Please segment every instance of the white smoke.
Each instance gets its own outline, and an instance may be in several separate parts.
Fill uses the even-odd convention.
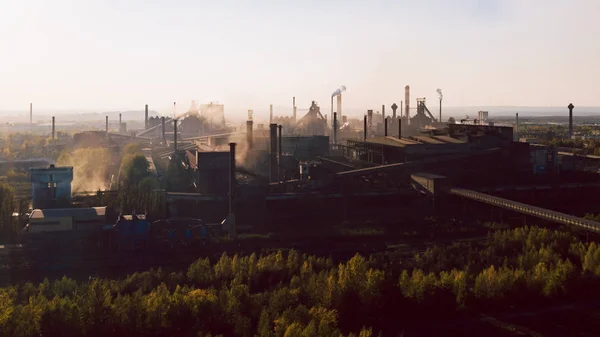
[[[440,101],[441,100],[443,99],[442,89],[439,89],[439,88],[435,91],[438,93]]]
[[[331,97],[334,97],[339,95],[344,91],[346,91],[346,86],[344,85],[342,85],[332,93]]]

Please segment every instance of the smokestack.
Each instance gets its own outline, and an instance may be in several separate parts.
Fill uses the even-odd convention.
[[[400,113],[399,118],[402,118],[403,114],[403,101],[401,101],[400,109],[401,109]]]
[[[176,102],[174,102],[173,118],[174,120],[176,116]]]
[[[391,105],[393,115],[392,116],[392,124],[395,122],[393,122],[396,118],[396,112],[398,107],[395,102],[394,104],[393,102],[392,107]]]
[[[108,121],[109,117],[107,116],[105,116],[105,124],[106,132],[106,136],[108,139],[109,131],[109,125],[108,127],[109,123]]]
[[[336,144],[337,144],[337,128],[338,130],[337,121],[337,112],[333,112],[333,143]]]
[[[402,137],[402,131],[401,133],[402,125],[402,119],[400,119],[402,118],[398,119],[398,139],[401,139]]]
[[[278,181],[282,180],[281,179],[281,168],[282,148],[282,125],[278,125],[278,148],[277,167]]]
[[[248,120],[246,123],[246,131],[247,137],[248,151],[250,151],[252,150],[253,142],[253,122],[252,120]]]
[[[145,129],[148,129],[148,104],[146,104],[145,107]]]
[[[277,182],[277,124],[272,123],[269,125],[270,129],[270,137],[269,160],[269,176],[270,182]]]
[[[406,85],[405,88],[405,116],[406,116],[408,121],[410,121],[409,117],[410,103],[409,105],[410,99],[410,89],[409,85]]]
[[[119,113],[119,129],[120,127],[120,126],[122,122],[122,115],[123,114]]]
[[[174,133],[173,137],[174,141],[174,151],[176,154],[177,150],[177,133],[178,135],[177,124],[178,120],[176,119],[173,120]]]
[[[330,115],[333,116],[334,116],[334,98],[332,95],[331,100]],[[332,124],[333,122],[335,120],[332,120]]]
[[[32,121],[32,103],[30,103],[30,129],[32,125],[33,124]]]
[[[364,118],[364,138],[363,138],[366,143],[367,135],[367,115],[365,115]]]
[[[273,123],[273,106],[271,103],[270,108],[270,123]]]
[[[228,195],[229,205],[229,219],[234,220],[229,223],[228,229],[230,237],[235,237],[236,233],[235,222],[233,215],[235,214],[234,206],[234,202],[236,183],[236,178],[235,174],[236,168],[236,160],[235,153],[236,143],[229,143],[230,149],[229,171],[230,175],[229,182],[229,191]]]
[[[436,91],[438,93],[439,97],[439,121],[441,124],[442,120],[442,101],[443,97],[442,90],[438,88]]]
[[[52,124],[51,131],[52,129],[51,133],[52,141],[54,144],[55,138],[55,118],[56,117],[52,116]]]
[[[166,138],[165,121],[165,116],[161,117],[162,129],[162,138],[164,146],[166,147]]]
[[[517,128],[516,137],[514,138],[517,138],[517,143],[519,140],[519,114],[517,111],[517,125],[516,130]]]
[[[369,110],[367,111],[368,121],[368,132],[371,133],[373,129],[373,110]]]
[[[387,137],[388,135],[388,122],[387,118],[384,118],[384,136]]]
[[[574,106],[571,102],[568,106],[569,112],[569,138],[572,138],[573,134],[573,112]]]
[[[296,121],[296,109],[297,111],[296,104],[296,100],[294,96],[293,98],[293,120]]]
[[[343,121],[342,109],[342,96],[341,91],[337,96],[337,108],[338,118],[342,119]]]
[[[386,119],[385,114],[385,105],[382,105],[382,111],[381,109],[382,113],[382,117],[384,121]]]

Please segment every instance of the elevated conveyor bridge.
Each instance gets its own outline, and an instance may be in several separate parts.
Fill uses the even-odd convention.
[[[600,233],[600,222],[581,218],[571,215],[530,205],[502,198],[471,190],[453,187],[448,190],[449,194],[498,207],[504,209],[539,218],[545,220],[565,225],[578,227],[588,231]]]

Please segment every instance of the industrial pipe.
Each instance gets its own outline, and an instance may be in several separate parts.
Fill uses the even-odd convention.
[[[235,237],[235,219],[233,216],[235,213],[234,207],[234,203],[236,183],[236,178],[235,174],[236,168],[236,162],[235,153],[236,143],[229,143],[230,149],[229,171],[230,175],[229,182],[229,191],[228,195],[229,207],[229,216],[232,221],[229,224],[229,234],[231,237]]]
[[[123,114],[119,113],[119,129],[120,129],[122,121],[122,115]]]
[[[404,101],[405,107],[405,114],[408,120],[409,115],[410,105],[410,89],[409,85],[406,85],[405,88],[405,103]]]
[[[402,118],[399,118],[398,121],[398,139],[401,139],[402,137],[402,131],[401,133],[402,125]]]
[[[166,138],[165,121],[165,116],[161,117],[162,129],[162,135],[163,143],[165,146],[166,148]]]
[[[296,99],[294,95],[293,100],[293,120],[296,121]]]
[[[277,165],[278,171],[277,169],[278,175],[278,181],[282,180],[281,179],[281,168],[282,148],[282,125],[278,125],[278,150]]]
[[[388,122],[387,118],[384,118],[384,136],[387,137],[388,135]]]
[[[337,144],[337,112],[333,112],[333,143],[336,144]]]
[[[337,96],[337,109],[338,117],[343,120],[342,107],[342,96],[341,91]]]
[[[108,118],[110,117],[106,116],[105,119],[106,136],[108,138],[109,133]]]
[[[365,115],[364,118],[364,140],[366,143],[367,135],[367,115]]]
[[[177,149],[177,121],[179,120],[175,119],[173,120],[174,134],[173,138],[174,140],[174,152],[176,155]]]
[[[52,116],[52,125],[51,130],[52,140],[53,144],[55,140],[55,118],[56,117]]]
[[[332,117],[334,114],[334,96],[331,96],[331,102],[330,113]]]
[[[247,141],[248,151],[251,151],[253,146],[253,122],[252,120],[248,120],[246,123],[246,131]]]
[[[519,115],[520,114],[516,113],[516,141],[519,141]]]
[[[270,137],[269,160],[269,177],[271,183],[277,181],[277,169],[276,171],[277,165],[277,124],[271,123],[269,126],[270,130]]]
[[[145,107],[145,129],[148,129],[148,121],[149,123],[148,116],[148,104],[146,104]]]
[[[274,105],[270,104],[270,123],[273,123],[273,106]]]
[[[385,121],[386,116],[385,118],[385,105],[382,105],[382,117]]]

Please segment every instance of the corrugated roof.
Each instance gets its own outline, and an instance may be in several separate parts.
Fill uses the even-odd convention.
[[[447,143],[458,144],[462,144],[466,142],[447,136],[434,136],[432,137],[443,142]]]
[[[368,143],[374,143],[383,145],[392,146],[403,147],[407,145],[411,145],[420,144],[418,141],[410,140],[412,139],[402,138],[400,139],[395,137],[389,136],[385,137],[379,137],[366,139]]]
[[[421,142],[428,144],[444,144],[445,142],[438,140],[428,136],[413,136],[413,138]]]
[[[83,220],[93,218],[104,217],[106,214],[106,207],[93,207],[91,208],[76,208],[54,209],[37,209],[33,210],[30,216],[30,219],[58,218],[65,217],[73,217],[77,220]]]

